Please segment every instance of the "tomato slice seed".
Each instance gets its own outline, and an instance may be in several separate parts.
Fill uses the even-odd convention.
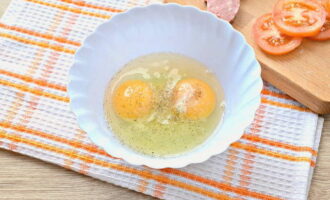
[[[310,36],[317,35],[325,21],[326,15],[325,9],[323,8],[321,4],[313,0],[279,0],[276,4],[273,11],[273,15],[275,24],[281,32],[291,36],[305,37]]]
[[[254,39],[258,46],[264,51],[270,54],[279,55],[281,55],[289,52],[293,50],[299,46],[301,44],[302,38],[299,38],[286,35],[280,32],[277,27],[276,27],[271,13],[268,13],[258,18],[255,23],[253,27],[253,31]]]
[[[321,30],[318,35],[312,37],[309,39],[316,40],[321,40],[319,41],[325,40],[329,40],[330,38],[330,19],[327,19],[327,20],[322,27]]]

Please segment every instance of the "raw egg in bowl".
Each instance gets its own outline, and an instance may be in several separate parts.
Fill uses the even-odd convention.
[[[146,7],[138,7],[116,15],[108,21],[102,24],[87,38],[76,54],[74,63],[69,73],[70,79],[68,90],[71,101],[70,107],[77,117],[79,125],[89,136],[93,142],[112,156],[121,158],[131,164],[148,166],[154,168],[183,167],[189,164],[202,162],[213,156],[226,150],[229,145],[241,137],[246,127],[252,122],[255,112],[259,105],[262,82],[260,75],[260,67],[251,48],[244,39],[229,23],[218,18],[212,14],[187,6],[154,4]]]

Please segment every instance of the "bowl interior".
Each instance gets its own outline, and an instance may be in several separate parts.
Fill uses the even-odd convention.
[[[230,24],[222,20],[217,19],[214,15],[200,11],[194,8],[175,5],[154,5],[146,7],[132,9],[126,13],[116,15],[109,21],[99,26],[95,32],[87,38],[77,53],[75,63],[70,72],[69,94],[71,98],[72,109],[78,117],[78,123],[89,135],[93,141],[114,156],[121,157],[133,164],[144,164],[154,168],[171,167],[180,167],[190,163],[204,161],[212,155],[224,151],[230,143],[240,138],[244,129],[252,120],[260,101],[260,91],[262,87],[260,76],[260,68],[255,58],[253,50],[249,47],[241,34],[234,30]],[[108,128],[104,115],[103,103],[105,90],[110,79],[127,63],[136,57],[157,52],[170,52],[182,54],[195,59],[202,63],[215,73],[224,90],[226,106],[222,124],[218,126],[215,132],[204,144],[190,152],[175,157],[165,158],[153,158],[139,154],[121,144]]]

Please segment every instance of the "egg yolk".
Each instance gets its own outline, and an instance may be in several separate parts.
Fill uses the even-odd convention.
[[[184,116],[189,119],[194,120],[205,118],[211,114],[215,108],[216,102],[216,95],[212,88],[208,84],[201,80],[193,78],[187,78],[189,79],[184,79],[178,82],[175,87],[173,93],[173,104],[176,111]]]
[[[131,119],[137,119],[145,116],[149,114],[152,108],[153,94],[152,88],[146,82],[139,80],[128,80],[117,87],[114,92],[113,99],[113,104],[115,112],[122,118]]]

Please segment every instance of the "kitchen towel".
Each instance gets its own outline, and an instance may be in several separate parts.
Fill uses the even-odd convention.
[[[168,169],[157,170],[141,166],[133,166],[106,153],[92,143],[84,132],[79,129],[75,117],[69,109],[69,100],[66,89],[69,69],[73,61],[74,54],[86,36],[94,30],[98,25],[117,13],[135,6],[147,5],[156,1],[140,0],[13,0],[0,21],[0,147],[56,164],[92,177],[163,199],[187,200],[196,199],[263,199],[274,200],[285,199],[298,200],[306,199],[316,159],[323,119],[274,87],[266,83],[262,93],[262,103],[255,116],[255,120],[246,130],[242,138],[237,142],[233,143],[227,151],[210,159],[203,163],[190,165],[180,169]]]

